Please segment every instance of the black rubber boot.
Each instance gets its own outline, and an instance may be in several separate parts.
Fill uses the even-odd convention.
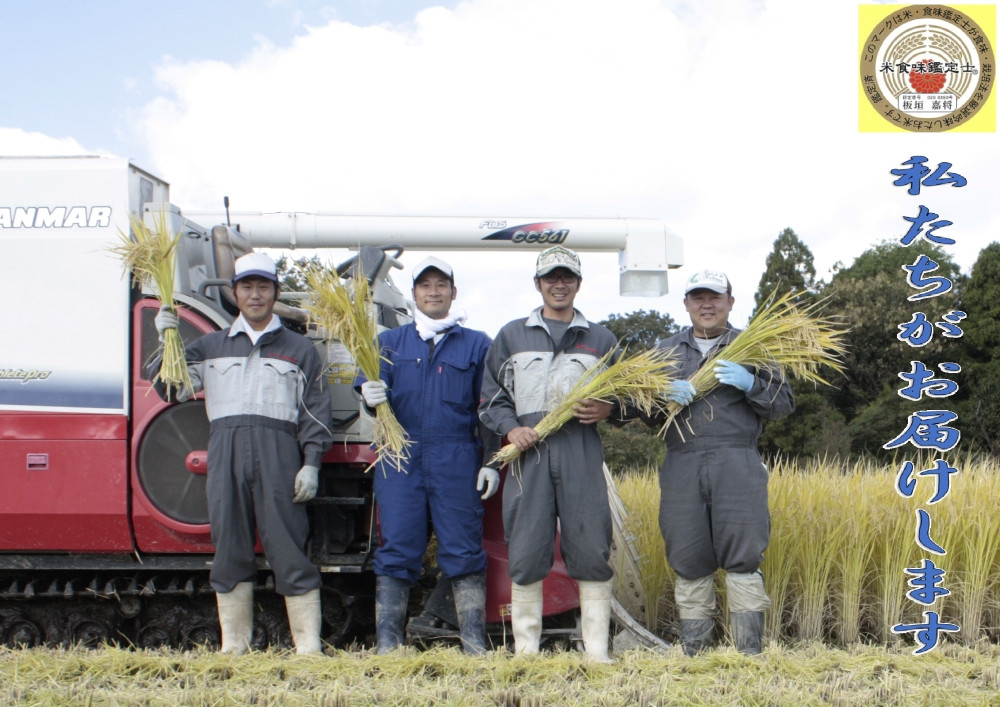
[[[689,656],[693,656],[700,651],[711,648],[714,641],[714,631],[715,621],[711,618],[704,619],[680,619],[680,626],[681,639],[685,653]]]
[[[734,645],[739,652],[749,655],[756,655],[761,653],[764,624],[764,612],[740,612],[730,614],[732,632]]]
[[[464,651],[468,654],[475,655],[484,655],[487,650],[485,639],[485,573],[474,573],[453,581],[452,585],[461,638]]]
[[[409,597],[410,585],[408,581],[386,576],[377,576],[376,583],[376,613],[377,655],[384,655],[395,650],[403,643],[405,621]]]

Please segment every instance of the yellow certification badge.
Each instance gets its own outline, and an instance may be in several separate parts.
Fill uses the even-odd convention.
[[[996,132],[994,86],[996,78],[995,55],[996,5],[867,5],[859,5],[859,132]]]

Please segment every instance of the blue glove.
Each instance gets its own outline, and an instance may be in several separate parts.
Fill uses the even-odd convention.
[[[715,362],[714,372],[717,379],[721,383],[733,386],[746,393],[750,391],[754,382],[754,375],[747,370],[742,366],[738,364],[727,360],[720,359]]]
[[[687,406],[692,402],[696,395],[696,391],[693,385],[687,380],[675,380],[670,383],[667,388],[663,390],[662,394],[666,399],[683,406]]]

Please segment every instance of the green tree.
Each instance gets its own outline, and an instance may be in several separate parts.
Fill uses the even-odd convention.
[[[283,294],[291,292],[307,292],[309,288],[306,281],[306,272],[312,268],[323,268],[327,267],[317,255],[293,259],[283,255],[275,261],[280,285]]]
[[[963,370],[955,380],[962,386],[956,397],[961,429],[976,446],[996,455],[1000,455],[1000,243],[994,242],[983,248],[973,266],[970,277],[962,297],[960,309],[968,316],[957,325],[962,329],[962,338],[946,346],[950,349],[957,344],[961,353],[950,360],[961,363]]]
[[[802,242],[791,228],[785,228],[774,241],[772,252],[768,254],[765,263],[765,270],[761,277],[755,296],[755,313],[776,291],[780,294],[790,291],[815,293],[818,289],[813,255],[808,247]]]
[[[934,336],[924,347],[916,348],[898,340],[899,326],[911,321],[917,312],[922,312],[929,322],[939,322],[945,314],[957,308],[964,281],[959,268],[948,254],[935,245],[920,241],[908,247],[892,242],[884,242],[864,252],[850,267],[839,270],[822,292],[830,299],[826,310],[830,316],[838,316],[850,328],[845,338],[849,350],[845,358],[846,377],[834,381],[838,388],[831,393],[830,399],[849,423],[868,405],[873,403],[887,384],[895,386],[900,372],[909,370],[911,361],[919,358],[930,368],[936,367],[947,348],[941,336]],[[911,302],[907,298],[917,292],[908,283],[902,266],[911,264],[921,255],[926,255],[940,265],[933,275],[947,277],[954,285],[947,294]]]
[[[646,350],[651,348],[660,340],[678,332],[680,328],[669,314],[643,310],[638,310],[631,313],[623,315],[612,314],[600,323],[609,329],[619,340],[624,347],[631,350]]]
[[[846,459],[851,451],[851,438],[845,418],[834,406],[822,389],[797,379],[792,379],[790,384],[795,397],[795,411],[790,415],[780,419],[765,422],[758,449],[766,456],[805,457],[838,457]]]

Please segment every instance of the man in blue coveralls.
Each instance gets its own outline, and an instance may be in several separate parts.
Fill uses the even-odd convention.
[[[485,441],[487,460],[500,444],[494,436],[480,437],[477,411],[485,357],[491,342],[487,334],[459,326],[466,319],[464,312],[450,310],[457,293],[451,266],[436,257],[428,257],[414,268],[412,293],[416,308],[414,323],[379,334],[382,361],[379,381],[357,380],[365,405],[371,409],[387,401],[412,443],[402,469],[384,460],[375,471],[374,490],[379,513],[381,542],[375,553],[377,654],[393,651],[402,644],[410,587],[421,575],[430,519],[438,542],[438,564],[445,577],[451,579],[463,648],[469,654],[485,653],[485,573],[487,560],[482,541],[482,500],[490,497],[499,486],[499,471],[482,465]]]

